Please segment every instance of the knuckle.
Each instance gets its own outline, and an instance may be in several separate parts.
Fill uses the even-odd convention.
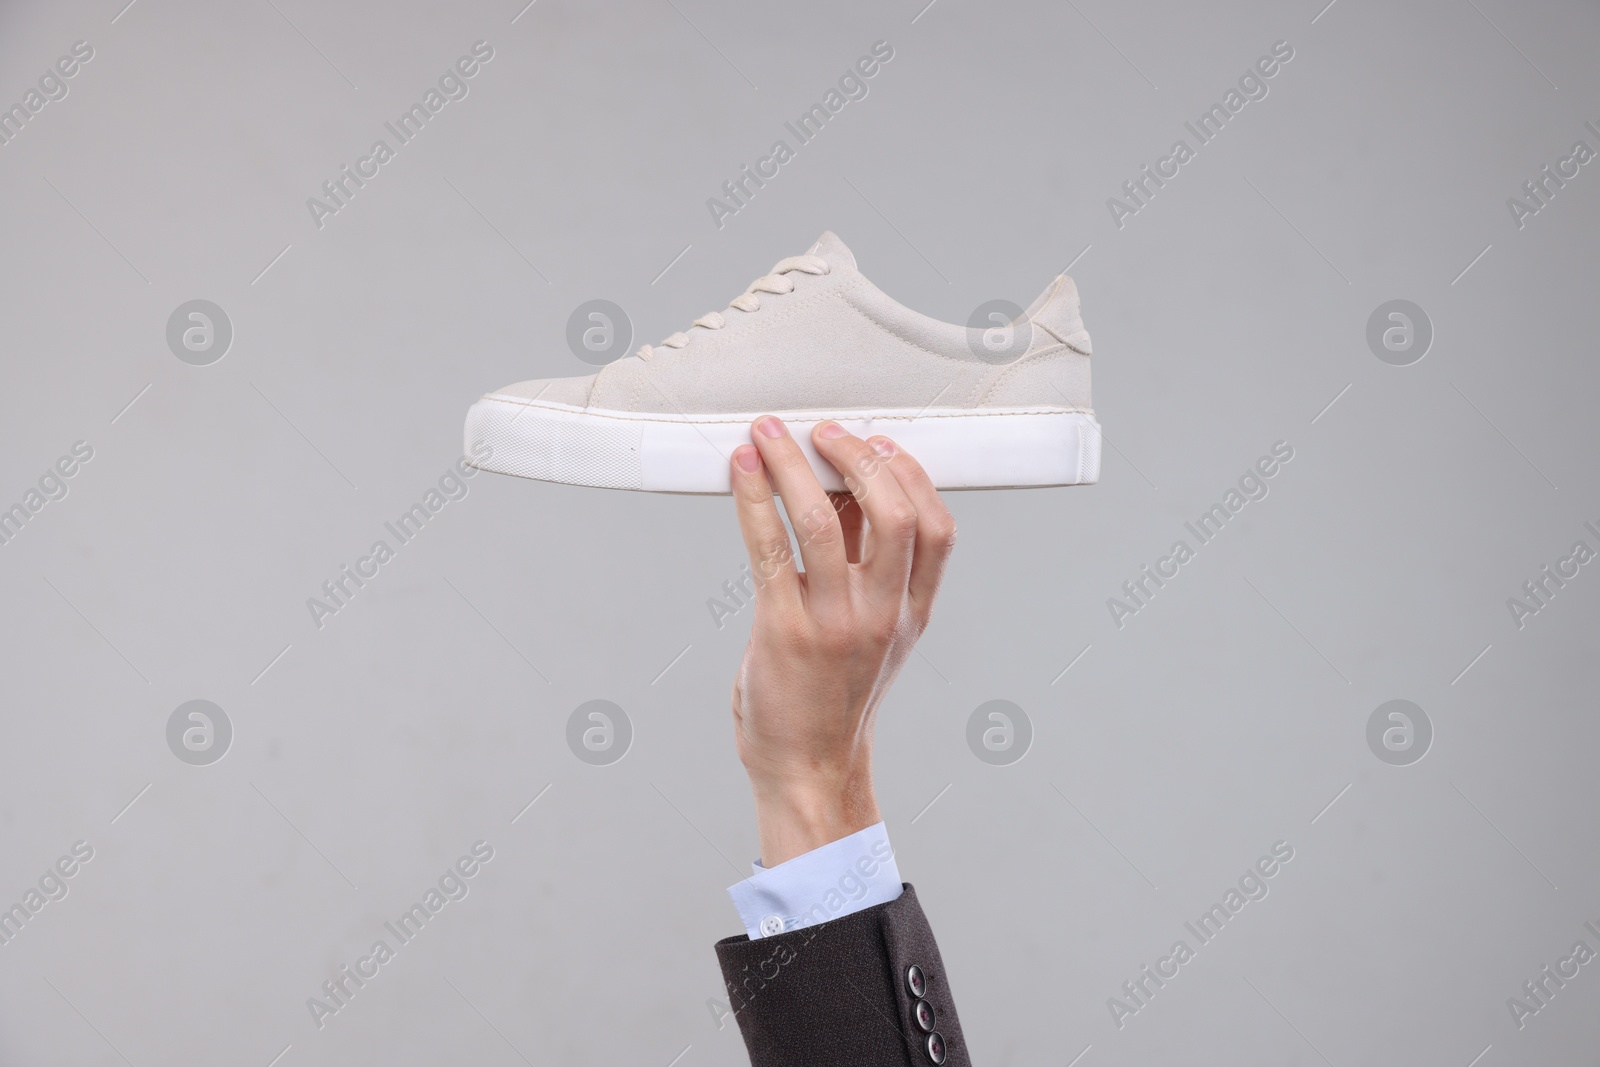
[[[885,512],[883,522],[885,532],[898,539],[908,540],[914,537],[918,527],[918,515],[914,508],[904,503],[897,503],[890,506]]]
[[[792,653],[801,652],[813,639],[812,629],[803,611],[788,611],[782,613],[774,625],[775,635],[783,648]]]
[[[810,509],[803,515],[801,526],[805,532],[803,536],[806,543],[822,546],[834,544],[842,539],[842,528],[836,511],[830,506],[817,505]]]
[[[802,654],[812,640],[810,629],[804,612],[791,607],[769,606],[770,610],[756,613],[753,641],[758,634],[761,641],[776,649],[786,658],[791,658]]]
[[[763,579],[772,579],[792,561],[792,549],[786,534],[775,534],[762,539],[757,545],[758,557],[757,571]]]
[[[941,515],[934,517],[927,522],[927,532],[932,544],[946,551],[953,549],[957,539],[958,531],[955,519],[946,512]]]
[[[899,622],[890,615],[876,614],[868,625],[868,636],[875,645],[885,647],[893,642],[899,631]]]
[[[766,479],[746,478],[735,478],[734,485],[736,494],[749,507],[762,509],[773,505],[774,495],[770,485],[761,484]]]

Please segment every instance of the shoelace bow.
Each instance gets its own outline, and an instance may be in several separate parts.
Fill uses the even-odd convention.
[[[830,270],[828,263],[820,257],[811,254],[784,258],[767,274],[757,279],[728,305],[748,314],[757,311],[761,307],[758,293],[762,292],[783,295],[792,292],[796,286],[794,281],[784,276],[796,270],[811,275],[826,275]],[[723,329],[727,321],[722,313],[713,311],[695,320],[692,325],[711,330]],[[660,346],[681,350],[689,342],[689,335],[685,332],[677,332],[666,338]],[[648,344],[641,347],[636,354],[641,360],[648,361],[654,353],[655,348]]]

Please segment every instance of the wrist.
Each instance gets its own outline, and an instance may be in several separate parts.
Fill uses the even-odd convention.
[[[835,780],[799,783],[771,782],[752,779],[763,867],[770,868],[882,821],[868,770]]]

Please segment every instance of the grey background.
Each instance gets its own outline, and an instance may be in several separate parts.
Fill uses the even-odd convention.
[[[1481,0],[1267,4],[728,4],[711,1],[424,3],[101,1],[0,6],[0,99],[10,104],[80,38],[96,56],[0,155],[1,497],[8,507],[80,439],[95,456],[0,554],[0,898],[12,903],[79,839],[96,855],[0,954],[0,1063],[739,1065],[743,1046],[706,1005],[722,992],[710,944],[740,929],[724,893],[757,850],[726,703],[750,611],[715,629],[705,603],[744,563],[730,500],[618,493],[481,476],[319,631],[305,605],[458,457],[463,411],[481,391],[521,378],[590,372],[563,343],[571,309],[598,296],[629,309],[639,343],[660,341],[832,227],[875,281],[912,308],[957,323],[990,298],[1026,303],[1072,260],[1095,340],[1095,401],[1110,444],[1096,488],[951,495],[962,538],[935,621],[883,708],[878,786],[901,866],[934,921],[978,1064],[1566,1064],[1594,1062],[1600,1026],[1600,962],[1592,963],[1519,1031],[1505,1001],[1600,921],[1595,698],[1600,566],[1592,563],[1519,631],[1505,602],[1600,520],[1594,331],[1600,164],[1591,164],[1520,230],[1505,202],[1600,121],[1594,6]],[[319,231],[304,204],[480,38],[496,51],[469,89]],[[304,1004],[480,838],[496,855],[431,925],[320,1031]],[[881,38],[896,57],[747,207],[717,230],[704,203]],[[1279,839],[1296,849],[1270,889],[1119,1030],[1106,1004]],[[1270,488],[1120,630],[1105,604],[1280,439],[1296,450]],[[1232,124],[1120,230],[1105,204],[1279,39],[1296,55]],[[580,763],[563,741],[570,712],[589,699],[615,700],[632,718],[633,750],[609,767]],[[231,352],[207,368],[180,363],[164,342],[168,315],[197,297],[219,303],[235,327]],[[1396,297],[1425,308],[1436,338],[1421,363],[1393,368],[1366,348],[1368,314]],[[1423,706],[1436,732],[1426,759],[1390,767],[1366,747],[1368,715],[1395,697]],[[995,698],[1027,709],[1033,749],[1010,767],[982,764],[964,742],[971,710]],[[227,710],[233,750],[210,767],[183,764],[164,741],[173,708],[202,697]]]

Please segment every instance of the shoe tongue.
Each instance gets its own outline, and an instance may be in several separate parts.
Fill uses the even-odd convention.
[[[855,258],[847,246],[831,231],[825,231],[806,254],[819,256],[829,263],[830,267],[838,269],[843,268],[854,270],[857,266]]]

